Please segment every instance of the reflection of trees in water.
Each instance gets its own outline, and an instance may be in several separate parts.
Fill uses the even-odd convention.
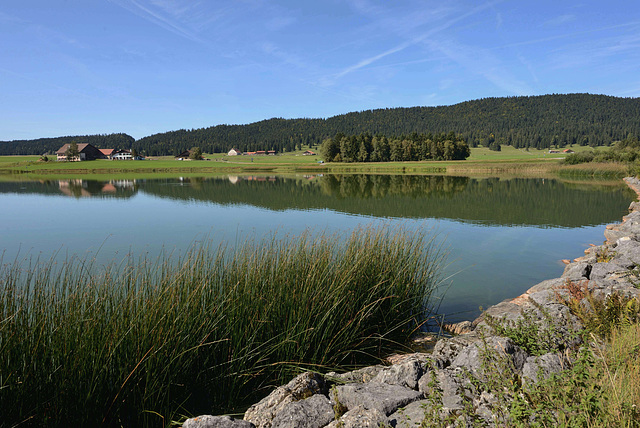
[[[555,180],[531,179],[502,179],[496,178],[476,179],[465,177],[390,175],[326,175],[322,177],[288,177],[242,176],[238,177],[166,179],[135,181],[68,181],[67,185],[57,181],[33,182],[0,182],[0,193],[27,193],[61,195],[62,187],[67,186],[66,194],[77,198],[87,196],[110,198],[127,198],[140,191],[156,197],[174,200],[227,205],[250,205],[277,211],[294,210],[330,210],[343,213],[379,217],[416,218],[440,218],[503,225],[530,225],[576,227],[616,221],[626,210],[634,195],[623,183],[611,186],[565,184]]]
[[[326,175],[320,179],[320,185],[324,194],[341,198],[383,198],[389,196],[406,196],[415,198],[429,195],[452,196],[456,193],[464,191],[469,181],[469,177],[435,176],[380,175],[369,175],[359,174],[357,175]]]

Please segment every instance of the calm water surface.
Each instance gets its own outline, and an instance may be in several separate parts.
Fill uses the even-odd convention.
[[[564,268],[560,259],[580,257],[587,245],[603,243],[604,224],[620,221],[634,195],[622,182],[571,183],[539,179],[474,179],[465,177],[415,176],[326,175],[288,177],[240,176],[205,178],[108,181],[69,180],[37,182],[0,182],[0,246],[5,264],[17,258],[37,256],[45,259],[75,255],[96,257],[99,263],[118,261],[128,255],[158,257],[162,251],[183,254],[195,241],[208,240],[234,245],[249,238],[260,239],[271,234],[296,234],[308,228],[318,232],[346,233],[361,225],[374,224],[433,229],[448,250],[446,291],[440,309],[451,320],[471,319],[479,314],[479,307],[486,307],[519,294],[539,281],[559,276]]]

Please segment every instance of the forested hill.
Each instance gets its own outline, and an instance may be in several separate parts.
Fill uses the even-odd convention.
[[[65,144],[74,142],[79,143],[87,143],[91,144],[97,148],[111,148],[118,149],[131,148],[136,139],[126,134],[121,133],[117,134],[80,136],[69,136],[50,138],[43,138],[32,140],[24,140],[4,141],[0,142],[0,155],[39,155],[47,153],[52,155]]]
[[[640,137],[640,98],[620,98],[602,95],[577,94],[521,97],[489,98],[465,102],[451,106],[378,109],[349,113],[325,119],[286,119],[276,118],[245,125],[220,125],[207,128],[174,131],[148,136],[136,141],[125,134],[113,134],[124,138],[123,144],[99,140],[113,136],[65,137],[27,141],[0,142],[0,154],[37,154],[54,151],[68,141],[89,142],[100,148],[134,148],[145,155],[165,155],[176,154],[196,146],[208,153],[228,152],[232,147],[243,151],[264,150],[291,151],[303,145],[318,145],[325,139],[340,133],[355,135],[365,133],[385,135],[389,137],[407,135],[415,132],[419,134],[454,132],[464,138],[470,146],[488,145],[495,140],[500,144],[518,147],[546,148],[557,145],[573,144],[597,146],[624,139],[629,135]]]
[[[176,154],[182,150],[198,146],[205,152],[225,152],[234,147],[242,151],[265,150],[291,151],[298,145],[316,145],[339,132],[349,135],[365,133],[393,136],[407,135],[413,133],[448,133],[452,131],[463,136],[470,146],[489,145],[495,138],[499,143],[519,147],[547,148],[556,144],[607,145],[616,140],[624,139],[630,134],[640,136],[640,98],[620,98],[601,95],[577,94],[524,97],[492,98],[470,101],[450,106],[430,107],[392,108],[355,112],[324,119],[271,119],[246,125],[225,125],[193,130],[182,130],[153,135],[138,140],[134,145],[139,151],[149,154]]]

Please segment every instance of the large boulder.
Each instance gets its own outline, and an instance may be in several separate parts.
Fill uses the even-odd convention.
[[[272,428],[320,428],[325,426],[331,422],[335,416],[333,408],[333,404],[325,395],[317,394],[306,399],[290,403],[286,405],[277,413],[272,422]]]
[[[279,412],[290,403],[305,399],[319,393],[324,394],[328,393],[325,381],[323,377],[315,373],[307,372],[296,377],[287,384],[283,386],[279,387],[266,397],[257,403],[251,406],[245,413],[244,420],[251,422],[258,428],[270,428],[274,419]]]
[[[377,382],[368,382],[370,383],[340,385],[335,388],[336,393],[335,396],[336,401],[350,410],[354,409],[361,405],[368,409],[376,409],[388,416],[399,408],[419,399],[423,397],[420,392],[398,385],[390,385]]]

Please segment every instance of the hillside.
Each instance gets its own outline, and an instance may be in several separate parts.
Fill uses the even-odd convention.
[[[271,119],[246,125],[224,125],[188,131],[182,130],[149,136],[136,141],[135,146],[138,150],[153,154],[174,153],[193,146],[199,146],[206,152],[224,152],[233,147],[243,150],[271,149],[291,151],[301,145],[316,145],[339,132],[349,135],[367,133],[394,136],[413,133],[447,133],[451,131],[461,135],[472,146],[489,144],[495,139],[502,144],[520,147],[547,148],[554,144],[607,145],[613,141],[625,138],[629,134],[640,135],[640,99],[610,97],[601,95],[570,94],[527,97],[492,98],[465,102],[450,106],[430,107],[394,108],[355,112],[324,119]]]
[[[65,144],[74,142],[79,143],[88,143],[98,148],[130,148],[136,139],[126,134],[119,134],[79,136],[69,136],[49,138],[43,138],[32,140],[22,140],[4,141],[0,142],[0,155],[30,155],[53,154]]]
[[[500,144],[544,149],[554,145],[575,144],[597,146],[626,138],[630,134],[636,136],[640,135],[640,98],[621,98],[602,95],[580,94],[552,95],[497,98],[489,98],[464,102],[450,106],[428,107],[391,108],[354,112],[323,119],[289,119],[275,118],[245,125],[223,125],[191,130],[179,130],[147,136],[131,143],[133,148],[148,155],[162,155],[175,154],[195,146],[201,147],[204,152],[213,153],[225,152],[234,147],[242,151],[261,150],[291,151],[302,146],[314,146],[339,132],[349,135],[365,133],[397,136],[414,133],[448,133],[452,131],[462,136],[471,146],[488,145],[496,139]],[[43,140],[0,143],[0,154],[42,154]],[[62,145],[62,139],[44,139],[57,140],[55,149]],[[27,152],[33,143],[33,150]]]

